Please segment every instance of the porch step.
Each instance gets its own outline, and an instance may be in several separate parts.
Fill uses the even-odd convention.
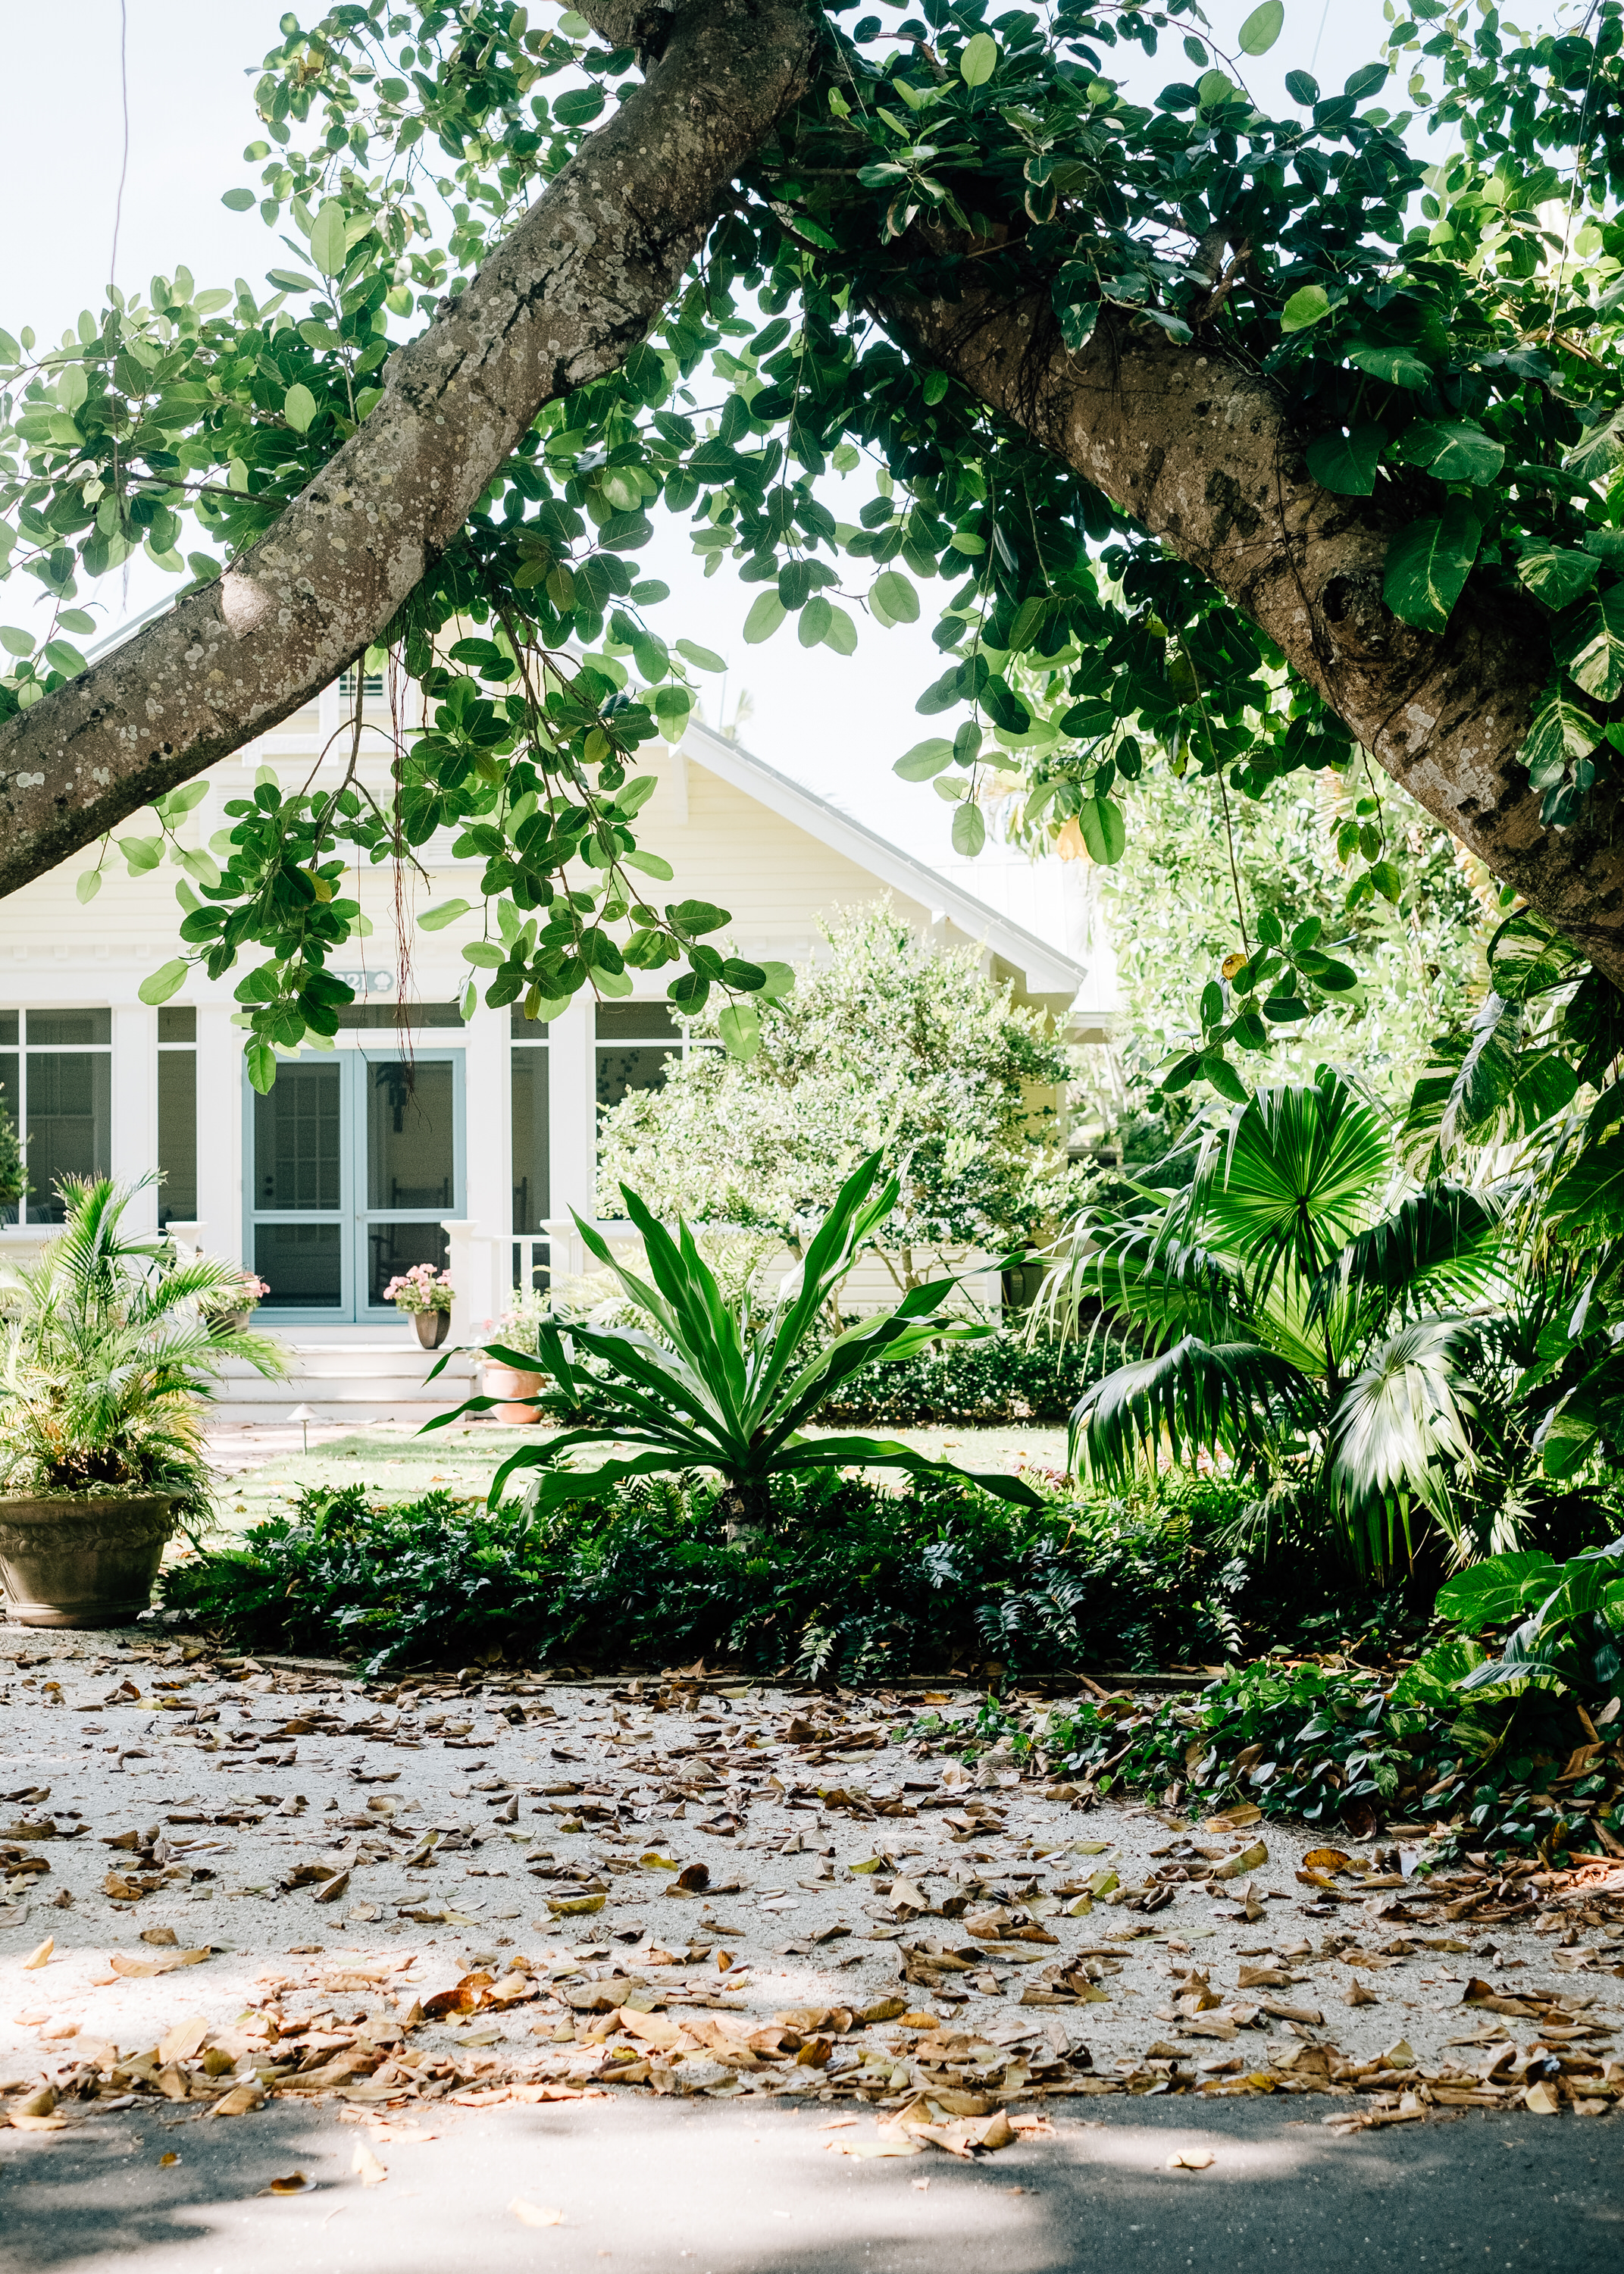
[[[432,1384],[426,1378],[438,1356],[403,1337],[384,1340],[285,1335],[276,1337],[288,1356],[289,1373],[279,1378],[266,1377],[242,1360],[229,1360],[222,1369],[220,1392],[210,1410],[220,1422],[282,1421],[295,1406],[305,1404],[320,1420],[423,1422],[461,1404],[476,1389],[474,1359],[455,1355]]]

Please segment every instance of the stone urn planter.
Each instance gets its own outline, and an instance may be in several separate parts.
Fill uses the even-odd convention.
[[[502,1422],[522,1425],[533,1423],[539,1419],[539,1409],[525,1401],[538,1395],[548,1378],[542,1373],[518,1370],[499,1363],[486,1361],[483,1372],[484,1395],[501,1400],[493,1409],[495,1418]]]
[[[130,1624],[148,1608],[164,1547],[175,1528],[174,1494],[109,1492],[79,1495],[0,1494],[0,1570],[9,1616],[25,1626],[86,1629]]]
[[[425,1349],[432,1351],[440,1348],[447,1339],[450,1325],[450,1313],[445,1310],[425,1310],[411,1314],[419,1344]]]
[[[252,1312],[249,1306],[228,1312],[212,1312],[207,1314],[207,1324],[211,1335],[218,1338],[226,1335],[246,1331],[252,1322]]]

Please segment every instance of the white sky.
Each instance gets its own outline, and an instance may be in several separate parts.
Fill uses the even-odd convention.
[[[729,659],[728,705],[743,685],[754,708],[741,738],[758,753],[928,861],[951,860],[949,809],[928,787],[898,782],[891,766],[905,749],[938,727],[915,716],[914,700],[941,667],[929,621],[883,632],[861,617],[857,653],[843,659],[824,647],[803,651],[787,623],[768,644],[747,649],[740,628],[759,587],[740,586],[730,566],[703,580],[679,523],[656,515],[657,545],[640,559],[673,587],[657,620],[669,638],[686,633]],[[260,290],[264,269],[286,255],[255,213],[234,215],[219,202],[226,188],[258,178],[240,151],[260,131],[251,102],[260,58],[278,35],[283,0],[127,0],[130,147],[116,279],[130,291],[184,263],[205,288],[244,275]],[[0,259],[0,326],[53,338],[100,300],[110,256],[123,142],[117,0],[78,0],[68,42],[54,9],[13,5],[7,11],[4,48],[12,94],[0,152],[0,207],[11,218]],[[1328,93],[1376,52],[1384,29],[1379,0],[1287,0],[1287,27],[1272,55],[1250,66],[1248,84],[1259,102],[1284,106],[1283,72],[1310,64]],[[127,579],[105,578],[92,592],[113,622],[156,599],[169,580],[139,560]],[[1128,73],[1121,49],[1113,63],[1142,99],[1175,78],[1195,75],[1173,39]],[[1228,45],[1252,0],[1207,0],[1214,37]],[[829,493],[832,509],[852,521],[872,489],[866,470]],[[15,587],[0,613],[15,620]]]

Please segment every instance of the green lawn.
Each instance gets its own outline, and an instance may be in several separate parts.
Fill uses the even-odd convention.
[[[424,1437],[412,1425],[384,1423],[239,1471],[234,1450],[223,1456],[230,1472],[224,1478],[218,1504],[222,1525],[229,1532],[240,1532],[284,1510],[300,1492],[314,1485],[341,1486],[361,1481],[383,1498],[415,1498],[436,1486],[469,1495],[485,1493],[498,1463],[534,1434],[524,1429],[455,1426]],[[1026,1462],[1058,1472],[1065,1468],[1064,1430],[1012,1425],[996,1429],[919,1428],[883,1432],[933,1457],[947,1457],[973,1469],[1011,1469]]]

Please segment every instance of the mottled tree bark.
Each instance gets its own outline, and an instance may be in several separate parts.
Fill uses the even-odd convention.
[[[1534,606],[1470,590],[1440,638],[1401,624],[1381,601],[1382,572],[1390,538],[1421,507],[1401,483],[1370,501],[1335,497],[1306,474],[1300,435],[1270,384],[1213,343],[1176,344],[1151,327],[1111,315],[1079,355],[1066,351],[1046,301],[969,300],[959,304],[895,302],[880,312],[898,339],[951,373],[978,396],[1011,417],[1208,577],[1260,628],[1342,718],[1377,761],[1450,832],[1572,938],[1616,982],[1624,984],[1624,834],[1617,794],[1598,792],[1576,825],[1560,831],[1545,827],[1517,756],[1549,666],[1549,638]]]
[[[323,688],[380,633],[457,531],[544,404],[617,367],[649,331],[715,219],[732,178],[806,85],[823,26],[815,0],[587,0],[586,11],[613,41],[638,46],[647,76],[421,339],[389,359],[383,400],[271,531],[217,582],[187,599],[88,671],[0,728],[0,893],[11,892],[96,839],[128,815],[272,727]]]

